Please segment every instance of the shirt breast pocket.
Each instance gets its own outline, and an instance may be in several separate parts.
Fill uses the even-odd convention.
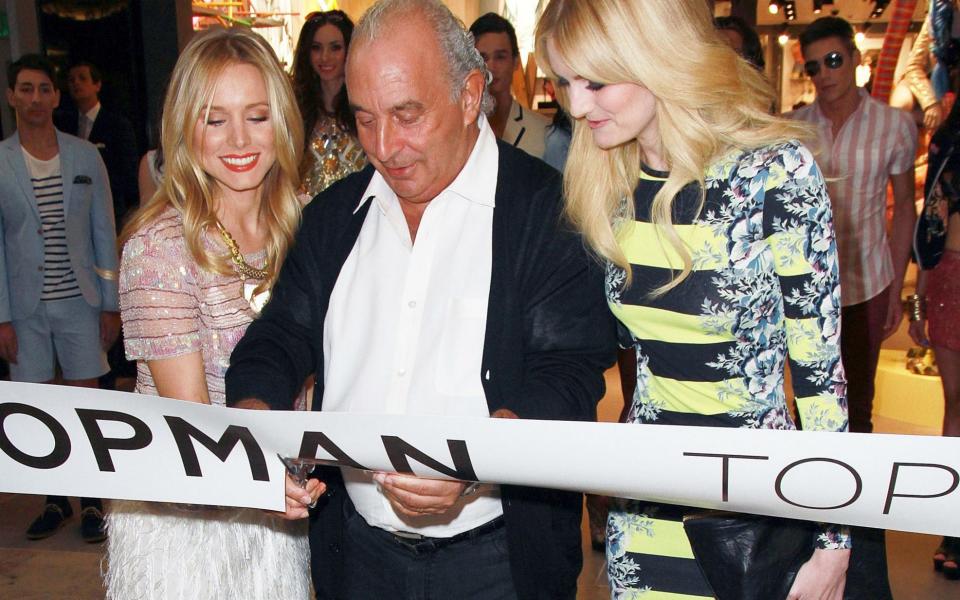
[[[487,311],[487,300],[483,298],[455,298],[449,300],[447,318],[438,349],[437,369],[435,380],[438,393],[459,397],[475,397],[484,395],[481,380],[481,369]]]

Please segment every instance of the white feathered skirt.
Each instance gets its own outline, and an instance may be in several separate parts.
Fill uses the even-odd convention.
[[[238,599],[261,600],[297,600],[310,598],[309,549],[306,534],[307,520],[287,521],[258,510],[248,509],[197,507],[160,503],[113,501],[107,513],[108,541],[108,562],[105,575],[106,597],[111,600]]]

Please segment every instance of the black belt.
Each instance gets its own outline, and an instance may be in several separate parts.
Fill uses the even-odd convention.
[[[385,532],[397,543],[419,554],[432,552],[459,542],[477,538],[497,530],[504,526],[504,520],[502,516],[498,516],[490,521],[474,528],[449,537],[432,537],[410,532]]]

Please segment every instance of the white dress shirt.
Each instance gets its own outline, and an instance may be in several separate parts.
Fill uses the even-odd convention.
[[[480,381],[492,263],[492,230],[499,155],[494,134],[482,116],[479,136],[466,164],[454,181],[427,205],[413,243],[397,197],[379,173],[375,173],[357,207],[372,202],[355,244],[343,266],[333,290],[324,326],[324,384],[323,411],[489,417],[489,411]],[[368,472],[343,468],[346,489],[357,510],[369,524],[390,531],[414,532],[433,537],[448,537],[481,525],[502,514],[498,487],[464,499],[462,510],[454,509],[443,515],[409,518],[395,512]],[[446,464],[452,464],[445,443],[422,450]],[[419,475],[435,475],[425,466]]]
[[[80,113],[78,117],[78,136],[88,141],[93,126],[101,108],[101,104],[98,102],[90,110],[84,113]]]

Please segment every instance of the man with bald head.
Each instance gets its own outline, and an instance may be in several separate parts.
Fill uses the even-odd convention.
[[[313,410],[346,412],[542,419],[592,420],[603,389],[603,370],[615,360],[615,329],[604,300],[602,275],[561,215],[561,176],[541,162],[496,139],[483,113],[490,107],[484,62],[461,23],[437,0],[385,0],[374,5],[357,23],[345,75],[360,141],[372,165],[327,189],[305,209],[302,227],[273,291],[273,298],[234,351],[226,378],[228,403],[238,407],[289,410],[304,379],[312,373],[317,381]],[[313,581],[320,598],[574,599],[581,562],[581,494],[516,486],[482,485],[342,468],[317,473],[327,491],[310,516]],[[304,517],[309,500],[302,489],[287,483],[287,517]]]

